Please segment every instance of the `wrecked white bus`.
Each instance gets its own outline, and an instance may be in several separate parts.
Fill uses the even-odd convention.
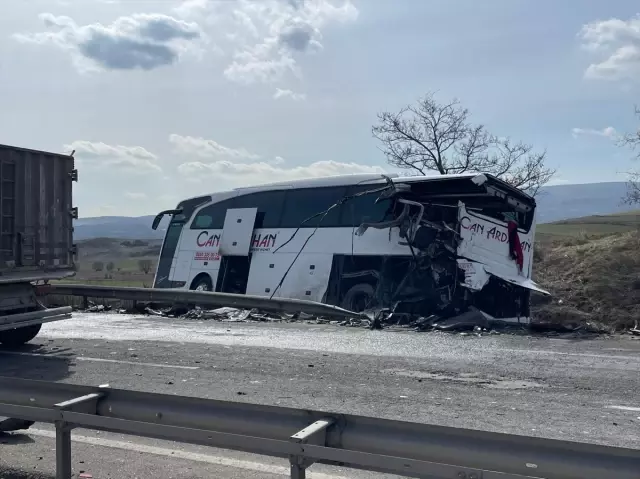
[[[508,322],[528,322],[530,291],[544,292],[531,280],[536,203],[532,197],[496,178],[485,174],[448,175],[427,177],[404,177],[368,174],[340,176],[285,182],[216,193],[183,201],[173,210],[163,211],[154,219],[156,229],[164,215],[171,215],[161,252],[154,282],[156,288],[176,288],[314,300],[358,311],[381,308],[424,316],[452,317],[475,307],[487,317]]]

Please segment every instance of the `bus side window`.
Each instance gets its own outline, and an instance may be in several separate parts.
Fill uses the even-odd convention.
[[[198,212],[193,221],[190,228],[193,229],[223,229],[227,208],[231,207],[230,200],[220,202],[210,205],[204,208]]]
[[[280,227],[283,207],[284,203],[285,191],[279,191],[269,191],[253,193],[239,196],[234,198],[232,204],[227,208],[258,208],[255,225],[255,229],[266,228],[275,228]]]
[[[340,211],[342,208],[336,207],[329,211],[321,222],[322,214],[308,221],[302,226],[302,222],[312,216],[323,212],[341,200],[346,194],[346,187],[326,187],[322,188],[315,188],[295,189],[286,192],[286,198],[282,220],[282,227],[287,228],[296,228],[301,226],[307,228],[313,228],[317,226],[326,227],[339,227]]]
[[[391,220],[393,217],[393,212],[389,210],[392,204],[391,200],[387,199],[375,203],[381,192],[363,195],[353,198],[344,203],[342,210],[341,226],[357,227],[364,222],[373,223]],[[379,189],[380,185],[355,185],[348,188],[348,195],[352,195],[375,189]]]

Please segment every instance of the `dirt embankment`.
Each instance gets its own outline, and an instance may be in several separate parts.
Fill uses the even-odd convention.
[[[574,238],[544,243],[537,249],[534,276],[538,283],[552,292],[553,297],[547,301],[532,297],[532,311],[534,319],[539,322],[584,325],[615,330],[626,329],[640,323],[640,230],[594,238]]]

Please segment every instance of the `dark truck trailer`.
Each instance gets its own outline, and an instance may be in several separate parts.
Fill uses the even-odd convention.
[[[75,249],[73,242],[73,221],[77,216],[77,210],[72,203],[72,183],[78,179],[73,156],[0,145],[0,343],[8,345],[19,345],[31,340],[38,334],[42,323],[69,318],[71,308],[46,309],[38,299],[36,284],[75,275]]]

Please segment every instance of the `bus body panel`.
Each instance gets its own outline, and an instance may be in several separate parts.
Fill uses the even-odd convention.
[[[284,280],[281,288],[278,292],[281,297],[312,300],[313,301],[322,302],[328,286],[332,267],[333,257],[333,253],[312,253],[305,255],[303,254],[299,256],[291,268]],[[282,262],[286,265],[288,259]],[[279,256],[277,253],[271,256]]]
[[[219,244],[219,251],[220,255],[248,256],[251,247],[251,243],[257,212],[257,208],[242,208],[238,209],[228,209],[225,217],[223,229]]]
[[[523,267],[521,272],[515,261],[510,258],[508,232],[506,224],[467,209],[461,202],[458,214],[460,230],[460,241],[457,251],[459,256],[488,266],[497,275],[513,276],[522,275],[530,278],[533,253],[533,233],[530,229],[528,233],[519,229],[518,233],[523,253]]]
[[[276,297],[282,297],[282,289],[276,289],[280,281],[294,260],[296,255],[293,253],[281,253],[273,254],[267,253],[265,254],[256,254],[252,255],[249,279],[247,285],[247,294],[259,296]]]

